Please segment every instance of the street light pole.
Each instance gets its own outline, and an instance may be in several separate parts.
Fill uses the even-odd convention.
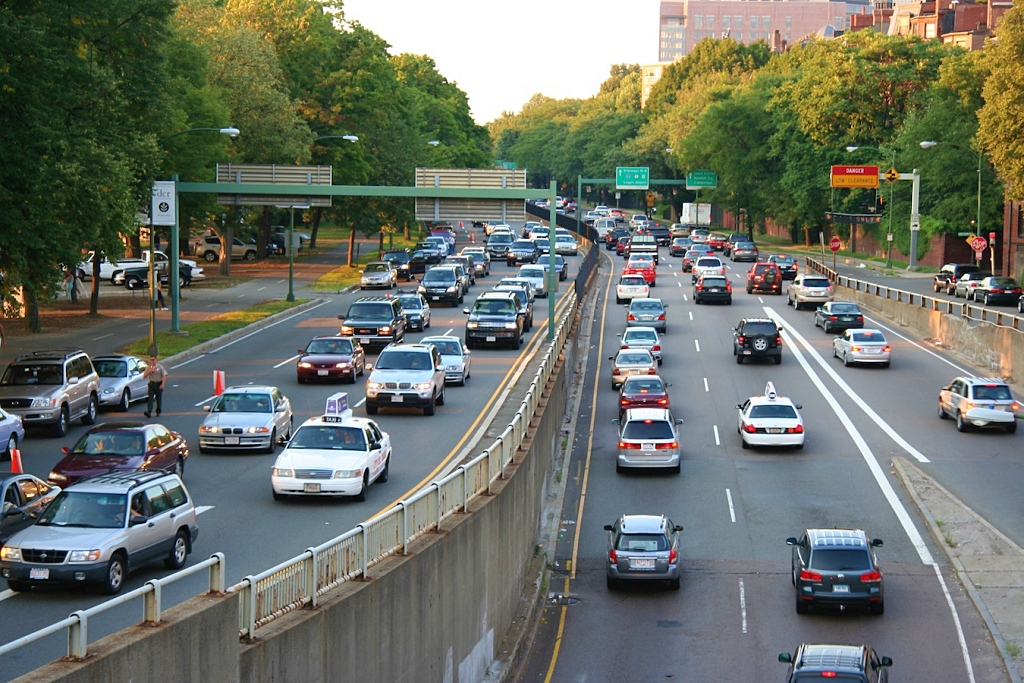
[[[976,207],[975,234],[980,236],[984,233],[981,222],[982,190],[982,179],[983,153],[979,146],[978,152],[977,165],[977,186]],[[920,142],[921,149],[929,149],[941,144],[967,151],[969,148],[955,143],[927,140]],[[993,261],[994,259],[994,244],[993,246]]]

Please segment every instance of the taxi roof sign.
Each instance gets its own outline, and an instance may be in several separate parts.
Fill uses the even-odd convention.
[[[347,418],[351,418],[353,414],[349,406],[347,392],[339,392],[331,395],[327,398],[323,416],[326,421],[331,421],[326,418],[333,418],[338,419]]]
[[[766,383],[765,392],[765,396],[770,400],[777,399],[778,395],[772,382],[770,381]]]

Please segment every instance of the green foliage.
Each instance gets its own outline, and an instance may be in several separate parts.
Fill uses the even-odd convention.
[[[982,147],[989,156],[998,173],[1006,181],[1007,197],[1019,201],[1024,201],[1024,7],[1017,3],[1003,17],[998,25],[997,40],[989,46],[989,65],[991,73],[984,86],[983,93],[985,103],[978,115],[981,125],[979,136]]]

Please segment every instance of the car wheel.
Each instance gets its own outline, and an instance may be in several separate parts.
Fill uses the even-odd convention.
[[[426,416],[433,416],[435,413],[435,407],[436,397],[432,394],[429,404],[423,408],[423,414]]]
[[[774,361],[776,365],[780,365],[782,361],[782,358],[781,354],[780,355],[774,356]]]
[[[347,378],[347,383],[352,384],[356,384],[357,371],[354,367],[352,371]]]
[[[118,405],[118,409],[123,412],[127,412],[130,407],[130,390],[126,387],[122,392],[120,400]]]
[[[102,592],[108,595],[113,595],[119,593],[123,587],[127,572],[127,568],[123,556],[119,554],[115,554],[109,562],[102,585]]]
[[[962,415],[958,410],[956,417],[956,427],[959,432],[964,432],[968,431],[969,425],[963,419]]]
[[[937,410],[939,419],[945,420],[949,418],[943,407],[940,401],[937,405]]]
[[[748,285],[746,288],[746,292],[749,294],[752,294],[752,287]]]
[[[613,390],[617,390],[619,389],[619,385],[613,380],[611,383],[611,387]]]
[[[847,368],[850,364],[849,357],[847,352],[844,352],[843,357],[843,365]]]
[[[172,471],[180,478],[183,477],[184,467],[184,463],[182,458],[178,458],[175,463]]]
[[[378,406],[372,405],[368,403],[365,405],[366,413],[369,415],[376,415],[378,412]]]
[[[207,251],[203,256],[204,260],[209,263],[212,263],[216,261],[218,257],[216,253],[212,251]]]
[[[797,575],[795,563],[791,558],[791,584],[796,587],[797,581],[796,579]]]
[[[799,593],[797,593],[796,598],[795,605],[796,613],[803,615],[808,614],[810,610],[810,605],[806,602],[800,599]]]
[[[275,427],[271,433],[269,444],[267,448],[264,452],[270,454],[274,454],[275,447],[277,440],[277,432]]]
[[[1008,424],[1005,429],[1006,433],[1012,434],[1016,432],[1017,426],[1016,421],[1015,421]]]
[[[988,306],[989,304],[990,306],[990,298],[987,292],[984,296],[984,305]]]
[[[191,279],[187,278],[183,275],[179,275],[179,287],[183,288],[188,287],[191,283]]]
[[[26,592],[30,590],[31,586],[29,582],[20,581],[8,579],[7,584],[9,589],[15,592]]]
[[[244,260],[250,262],[256,260],[256,251],[246,251],[244,256]]]
[[[354,501],[361,502],[366,501],[367,497],[369,482],[368,477],[368,473],[364,473],[363,478],[361,491],[353,496]]]
[[[142,279],[139,276],[131,275],[125,278],[124,285],[128,290],[134,291],[142,289],[143,287]]]
[[[615,303],[618,305],[620,305],[624,303],[624,299],[620,298],[621,297],[616,297]]]
[[[890,362],[885,362],[881,364],[881,367],[884,369],[888,369],[890,366]]]
[[[285,499],[288,497],[284,494],[281,494],[276,491],[275,492],[272,488],[272,495],[274,500],[276,501],[280,501]]]
[[[458,297],[457,303],[463,303],[464,301],[464,294],[460,293]]]
[[[89,402],[86,414],[81,419],[82,425],[93,425],[96,421],[98,409],[98,402],[95,395],[90,395]]]
[[[677,578],[678,579],[673,579],[669,580],[669,585],[670,589],[676,591],[680,590],[681,584],[681,580]]]
[[[741,448],[745,450],[749,449],[750,447],[749,443],[741,436]]]
[[[390,454],[385,462],[384,467],[379,475],[376,481],[381,483],[385,483],[389,480],[390,458]]]
[[[838,358],[838,354],[836,349],[834,345],[833,345],[832,349],[833,353],[833,359]]]
[[[55,424],[53,430],[55,436],[62,437],[66,435],[69,427],[70,418],[69,417],[69,411],[66,404],[61,407],[57,422]]]
[[[184,530],[179,530],[175,537],[171,552],[168,557],[164,559],[164,564],[167,569],[177,570],[183,567],[186,562],[189,550],[188,539]]]
[[[445,393],[443,385],[435,405],[442,406],[445,404]]]
[[[736,353],[736,363],[742,365],[744,361],[743,355],[738,353]]]
[[[877,604],[871,605],[870,610],[871,614],[879,616],[884,614],[884,602],[880,602]]]
[[[608,590],[616,590],[618,586],[618,581],[609,576],[606,579],[606,586]]]

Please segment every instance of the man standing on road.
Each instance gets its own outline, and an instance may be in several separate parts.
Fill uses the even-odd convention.
[[[148,381],[148,386],[147,409],[144,414],[147,418],[151,416],[153,410],[154,398],[156,406],[156,416],[160,416],[162,409],[162,394],[168,373],[165,367],[158,362],[155,355],[150,355],[148,366],[143,375]]]

